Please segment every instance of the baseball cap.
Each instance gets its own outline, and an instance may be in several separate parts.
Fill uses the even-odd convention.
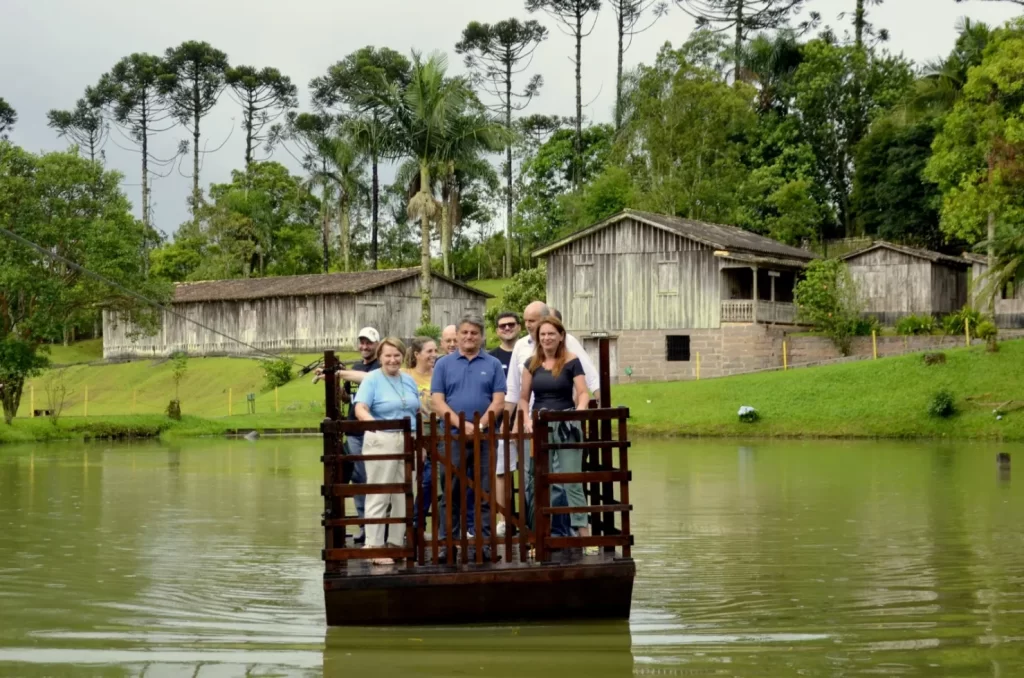
[[[364,338],[374,343],[378,343],[380,340],[380,336],[377,330],[371,327],[364,327],[358,332],[357,338]]]

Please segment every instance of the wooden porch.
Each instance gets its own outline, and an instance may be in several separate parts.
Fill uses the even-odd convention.
[[[795,324],[797,317],[797,309],[795,304],[790,302],[780,302],[745,300],[730,300],[721,302],[721,322],[770,323]]]

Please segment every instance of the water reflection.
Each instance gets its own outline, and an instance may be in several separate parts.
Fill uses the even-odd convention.
[[[801,675],[1024,676],[1024,499],[1003,469],[993,469],[997,451],[1021,451],[1020,446],[812,442],[760,443],[641,441],[632,455],[638,574],[630,623],[387,629],[325,629],[321,581],[320,470],[316,440],[190,441],[164,445],[64,445],[0,449],[0,675],[32,676],[455,675],[502,676],[766,676]]]

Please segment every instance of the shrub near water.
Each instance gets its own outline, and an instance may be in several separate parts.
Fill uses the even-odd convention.
[[[941,390],[934,395],[929,405],[928,411],[931,416],[941,418],[947,418],[953,416],[956,412],[955,401],[953,396],[948,390]]]
[[[290,356],[280,356],[278,359],[262,361],[261,367],[264,373],[264,385],[266,390],[272,390],[288,383],[292,377],[292,369],[293,361]]]

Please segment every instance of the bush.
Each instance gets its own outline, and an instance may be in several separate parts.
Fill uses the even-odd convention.
[[[857,330],[861,310],[855,285],[845,264],[837,259],[813,260],[808,266],[804,278],[796,286],[794,300],[798,308],[798,316],[802,322],[807,322],[830,338],[843,355],[850,355],[852,338]]]
[[[853,329],[854,336],[871,336],[873,332],[880,332],[881,328],[880,324],[877,318],[873,317],[862,318],[864,317],[856,319]]]
[[[947,361],[945,353],[939,352],[933,353],[925,353],[923,357],[923,361],[926,366],[941,364],[945,364]]]
[[[904,336],[928,335],[934,331],[936,326],[935,319],[929,315],[910,315],[902,318],[896,323],[896,334]]]
[[[948,418],[952,416],[956,413],[955,401],[953,396],[948,390],[941,390],[933,396],[928,408],[928,412],[930,416],[942,418]]]
[[[292,370],[293,362],[291,356],[281,356],[273,360],[264,360],[261,366],[264,373],[264,384],[265,390],[271,390],[286,384],[292,379]]]
[[[943,320],[943,329],[946,334],[951,335],[965,335],[965,324],[969,319],[972,336],[976,336],[976,328],[986,318],[981,312],[966,306],[954,313],[947,315]]]
[[[429,337],[436,342],[440,342],[441,334],[441,329],[439,326],[432,324],[424,324],[417,328],[414,333],[414,337],[426,336],[424,337]]]
[[[998,351],[998,345],[997,341],[998,333],[998,329],[992,321],[988,320],[983,320],[977,325],[976,336],[987,342],[987,348],[990,352],[994,352]]]
[[[487,310],[486,315],[487,327],[493,327],[496,322],[497,314],[504,311],[511,311],[521,314],[527,305],[533,301],[546,301],[546,269],[542,266],[531,269],[524,269],[515,274],[504,290],[501,299],[501,303]]]

